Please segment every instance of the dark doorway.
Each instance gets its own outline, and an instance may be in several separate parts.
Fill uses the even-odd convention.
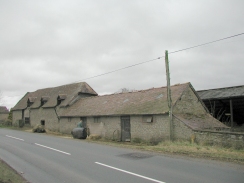
[[[131,137],[130,126],[130,116],[122,116],[121,119],[121,140],[124,141],[131,141]]]
[[[45,120],[41,120],[41,125],[45,125]]]

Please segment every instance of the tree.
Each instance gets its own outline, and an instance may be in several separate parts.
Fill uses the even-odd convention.
[[[124,93],[133,92],[137,90],[131,90],[127,88],[122,88],[116,92],[115,93],[115,94],[120,93]]]

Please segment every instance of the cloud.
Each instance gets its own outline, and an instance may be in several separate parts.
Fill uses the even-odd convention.
[[[133,1],[113,1],[109,0],[105,1],[94,0],[90,1],[76,0],[68,1],[64,0],[56,1],[21,1],[0,1],[0,20],[1,24],[0,33],[0,68],[1,76],[0,85],[8,107],[13,107],[24,93],[29,91],[71,83],[78,81],[85,81],[100,94],[113,93],[122,88],[136,89],[145,89],[155,87],[165,86],[166,82],[164,58],[140,65],[91,79],[85,79],[159,57],[164,55],[165,50],[174,51],[236,34],[243,32],[243,12],[244,2],[240,0],[228,1],[208,1],[151,1],[147,0]],[[243,47],[244,35],[232,39],[177,53],[169,54],[171,78],[171,84],[191,82],[196,89],[204,89],[239,85],[243,85],[242,79],[244,75],[242,71],[244,52]]]

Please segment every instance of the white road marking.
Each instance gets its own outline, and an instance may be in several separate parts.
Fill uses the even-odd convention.
[[[35,145],[43,147],[49,149],[62,153],[67,155],[71,155],[72,154],[59,150],[46,146],[36,143],[34,143]]]
[[[154,179],[144,176],[131,172],[121,169],[114,167],[104,164],[97,162],[95,162],[95,163],[109,168],[123,172],[129,174],[139,177],[145,179],[155,182],[160,183],[166,183],[155,179]]]
[[[7,135],[6,134],[7,137],[12,138],[17,140],[24,141],[24,139],[22,139],[15,137]]]

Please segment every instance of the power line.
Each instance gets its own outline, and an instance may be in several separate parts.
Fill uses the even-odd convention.
[[[163,57],[159,57],[154,59],[153,59],[142,62],[135,64],[131,65],[118,69],[111,71],[101,74],[91,77],[87,78],[85,78],[81,80],[74,82],[75,83],[81,81],[90,79],[105,75],[115,72],[126,69],[132,67],[146,63],[154,61],[159,59]]]
[[[205,43],[190,47],[178,50],[177,51],[169,52],[169,54],[175,53],[191,49],[198,47],[199,47],[210,44],[221,41],[235,37],[239,36],[244,34],[244,33],[239,33],[241,34],[237,34],[232,36],[227,37],[212,41]]]
[[[75,83],[85,80],[86,80],[98,77],[112,73],[122,70],[132,67],[143,64],[157,60],[163,58],[161,57],[165,57],[163,56],[165,55],[161,56],[157,58],[149,60],[135,64],[131,65],[118,69],[111,71],[101,74],[87,78],[85,78],[81,80],[74,82]],[[171,54],[187,50],[192,49],[198,47],[204,46],[210,44],[221,41],[235,37],[237,37],[243,35],[244,33],[239,33],[241,34],[238,34],[227,37],[212,41],[205,43],[204,43],[197,45],[182,49],[170,52],[167,54]]]

